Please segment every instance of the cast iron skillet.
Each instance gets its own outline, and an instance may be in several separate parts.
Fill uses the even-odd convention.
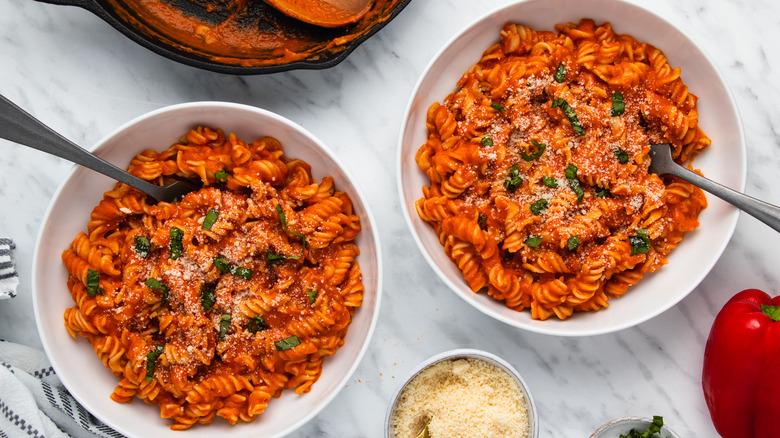
[[[36,0],[46,3],[81,7],[93,13],[132,40],[158,54],[184,64],[221,73],[243,75],[264,74],[296,69],[322,69],[331,67],[341,62],[359,45],[398,15],[411,0],[375,0],[372,11],[358,23],[337,29],[327,29],[309,25],[285,16],[260,0]],[[237,29],[244,38],[236,38],[235,33],[226,38],[209,39],[208,33],[220,29]],[[178,16],[177,25],[173,25],[147,11],[150,4],[155,8],[167,8],[161,17]],[[230,46],[238,40],[242,46]]]

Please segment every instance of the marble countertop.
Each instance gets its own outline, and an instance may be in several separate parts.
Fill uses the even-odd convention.
[[[228,76],[180,65],[138,46],[85,10],[24,0],[0,0],[0,92],[73,141],[88,147],[131,118],[166,105],[197,100],[221,100],[249,104],[276,112],[302,125],[335,151],[370,200],[382,240],[385,276],[381,316],[370,347],[348,386],[316,417],[291,437],[380,437],[386,408],[393,391],[419,362],[445,350],[464,347],[484,349],[505,358],[525,376],[540,411],[541,437],[586,437],[603,423],[615,417],[661,415],[682,437],[715,437],[701,390],[701,370],[704,345],[715,314],[734,293],[746,288],[761,288],[775,295],[780,275],[774,263],[780,256],[780,235],[743,213],[731,242],[712,271],[688,297],[669,310],[641,325],[615,333],[583,338],[561,338],[521,331],[485,316],[454,295],[425,262],[402,219],[396,187],[396,148],[402,113],[416,81],[430,59],[449,38],[476,17],[512,0],[414,0],[397,18],[334,68],[318,71],[296,71],[260,76]],[[747,136],[748,179],[745,193],[780,205],[780,184],[771,183],[780,162],[780,135],[774,121],[780,120],[780,3],[773,0],[658,0],[651,3],[635,0],[681,28],[704,46],[735,95]],[[0,303],[0,338],[40,348],[31,302],[31,259],[40,221],[52,195],[73,165],[59,159],[0,139],[0,236],[14,238],[20,282],[18,297]]]

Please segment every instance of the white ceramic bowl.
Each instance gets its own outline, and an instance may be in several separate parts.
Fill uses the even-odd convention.
[[[592,434],[589,438],[617,438],[622,435],[626,435],[633,430],[641,432],[645,432],[652,422],[652,418],[642,417],[624,417],[609,422],[603,425]],[[654,435],[654,438],[680,438],[680,436],[669,427],[665,425],[663,425],[659,434]]]
[[[693,40],[667,21],[640,6],[618,0],[527,0],[505,6],[478,19],[455,36],[441,49],[422,74],[411,96],[403,121],[399,140],[398,181],[403,213],[421,251],[433,269],[456,294],[482,312],[508,324],[534,332],[564,336],[586,336],[611,332],[633,326],[657,315],[679,302],[701,282],[723,252],[736,226],[739,210],[712,196],[708,196],[709,205],[699,217],[701,228],[687,234],[679,247],[668,257],[669,263],[654,274],[649,274],[623,296],[610,301],[609,308],[593,312],[576,313],[563,322],[553,317],[545,321],[532,320],[529,311],[517,312],[486,295],[472,293],[455,265],[449,260],[432,228],[421,220],[416,212],[414,202],[422,196],[421,187],[431,184],[415,162],[415,153],[427,139],[426,111],[432,103],[441,101],[455,89],[456,82],[469,67],[478,61],[482,53],[499,39],[499,32],[507,22],[518,22],[538,30],[553,30],[556,23],[577,22],[582,18],[592,18],[598,23],[610,21],[616,32],[630,34],[661,49],[667,56],[671,65],[681,67],[683,80],[692,92],[698,96],[699,124],[712,140],[712,146],[696,158],[696,165],[707,177],[740,191],[745,183],[745,139],[734,99],[712,61]]]
[[[299,396],[288,390],[278,399],[272,399],[266,411],[251,423],[240,423],[232,426],[219,417],[208,425],[197,425],[184,432],[170,431],[170,420],[160,418],[159,407],[136,400],[129,404],[115,403],[108,398],[119,381],[101,362],[86,339],[73,340],[64,327],[63,312],[74,304],[66,286],[67,274],[59,257],[79,231],[85,231],[91,210],[102,198],[102,194],[113,187],[114,181],[85,168],[76,167],[56,192],[42,223],[33,258],[33,300],[37,324],[45,350],[60,379],[75,398],[100,420],[129,437],[211,437],[218,436],[241,437],[277,437],[289,433],[315,416],[345,385],[364,355],[376,323],[380,302],[382,278],[381,254],[376,226],[365,198],[341,163],[325,145],[295,123],[265,110],[237,104],[204,102],[176,105],[151,112],[124,125],[100,141],[94,150],[96,154],[124,169],[135,154],[146,148],[164,150],[188,130],[200,124],[222,129],[226,133],[234,132],[239,138],[249,141],[269,134],[281,142],[286,156],[303,159],[312,166],[313,176],[318,180],[325,176],[333,176],[337,187],[350,195],[363,228],[356,241],[361,251],[359,258],[365,290],[362,306],[356,311],[343,347],[331,358],[326,359],[321,377],[312,387],[311,392]]]
[[[534,400],[527,384],[517,370],[510,364],[500,357],[485,351],[474,349],[456,349],[441,353],[430,358],[418,365],[396,390],[392,397],[385,416],[384,438],[394,438],[394,433],[392,422],[400,396],[411,380],[423,371],[433,365],[446,360],[469,359],[476,359],[485,361],[503,370],[515,379],[523,394],[525,400],[528,415],[529,431],[528,438],[539,438],[539,417]]]

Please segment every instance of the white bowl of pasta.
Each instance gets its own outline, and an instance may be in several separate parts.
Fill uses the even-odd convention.
[[[696,158],[692,165],[706,176],[738,190],[745,186],[745,140],[735,101],[714,64],[696,43],[668,21],[637,5],[619,0],[526,0],[509,5],[482,16],[451,39],[430,62],[413,91],[402,123],[398,155],[399,191],[406,221],[430,266],[455,293],[482,312],[508,324],[534,332],[564,336],[586,336],[616,331],[645,321],[677,304],[707,275],[732,237],[739,210],[709,195],[706,208],[702,192],[688,184],[647,173],[649,143],[673,143],[676,159]]]
[[[98,142],[94,153],[146,179],[162,182],[173,174],[202,180],[203,188],[170,203],[153,204],[140,194],[87,169],[76,167],[57,191],[44,218],[34,256],[33,298],[37,323],[45,351],[63,384],[87,410],[111,427],[129,437],[200,436],[284,436],[316,415],[343,387],[360,362],[374,330],[381,296],[382,266],[377,230],[365,198],[333,153],[315,137],[291,121],[262,109],[230,103],[200,102],[162,108],[131,121]]]

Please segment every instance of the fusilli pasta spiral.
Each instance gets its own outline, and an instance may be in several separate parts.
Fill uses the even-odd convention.
[[[431,182],[415,205],[419,216],[433,227],[448,256],[453,260],[474,292],[483,291],[518,311],[529,308],[534,319],[567,318],[577,311],[592,311],[608,306],[608,300],[624,293],[646,273],[658,270],[686,232],[698,227],[697,215],[708,204],[701,190],[682,180],[648,173],[650,143],[671,143],[675,160],[685,164],[711,143],[698,126],[697,99],[682,82],[679,68],[672,68],[660,49],[614,32],[609,22],[599,25],[587,19],[558,26],[555,31],[538,31],[519,24],[507,24],[500,32],[500,42],[487,49],[480,60],[461,76],[455,91],[427,111],[428,139],[415,154],[418,165]]]

